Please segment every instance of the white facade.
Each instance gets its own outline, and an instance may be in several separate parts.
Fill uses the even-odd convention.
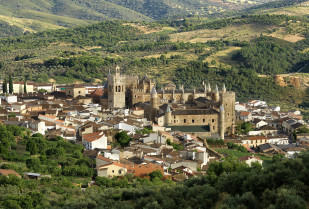
[[[1,96],[0,98],[1,98],[5,100],[10,104],[18,102],[17,101],[17,96],[13,95],[10,95],[6,96]]]
[[[115,125],[114,126],[115,129],[117,129],[130,132],[131,133],[135,133],[135,130],[140,128],[137,127],[132,125],[130,125],[126,123],[122,122],[120,123],[119,123]]]
[[[256,123],[256,128],[259,128],[263,126],[268,125],[268,123],[264,121],[259,121],[261,122]]]
[[[261,131],[250,131],[249,130],[248,135],[253,136],[261,135]]]
[[[93,150],[97,148],[100,149],[107,149],[107,138],[102,131],[101,133],[98,138],[99,139],[92,140],[88,140],[86,139],[88,138],[83,136],[83,139],[82,139],[84,146],[87,150]],[[88,134],[84,136],[90,135],[91,134]]]
[[[45,135],[45,132],[47,129],[45,125],[45,122],[41,121],[42,122],[30,122],[29,124],[29,128],[33,129],[36,133],[41,133],[39,134]]]
[[[13,112],[20,112],[21,113],[26,110],[26,105],[21,103],[15,103],[11,104],[12,109],[10,110]]]
[[[166,137],[158,134],[159,133],[150,133],[149,136],[142,138],[144,144],[145,143],[152,143],[150,142],[154,143],[165,144],[166,142]]]
[[[240,111],[238,112],[243,111],[247,111],[247,109],[245,105],[244,104],[236,103],[235,106],[235,111]]]
[[[120,152],[117,150],[113,150],[110,152],[104,152],[104,157],[109,159],[119,161],[120,159]]]
[[[285,145],[289,144],[289,139],[287,138],[281,138],[277,137],[279,138],[274,138],[268,139],[267,143],[272,144],[281,145]]]

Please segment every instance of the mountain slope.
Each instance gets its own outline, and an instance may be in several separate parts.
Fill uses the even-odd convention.
[[[40,31],[46,29],[45,23],[53,25],[52,27],[48,26],[47,28],[71,27],[93,23],[97,21],[101,21],[113,19],[131,20],[140,21],[151,21],[152,19],[142,14],[103,0],[87,0],[82,1],[70,0],[12,0],[9,1],[5,0],[0,0],[0,20],[7,21],[10,25],[14,25],[28,31]],[[15,21],[17,17],[20,21]],[[1,35],[5,37],[5,34]],[[13,21],[10,20],[12,17]]]
[[[0,0],[0,20],[7,21],[10,25],[14,25],[28,31],[40,31],[48,28],[71,27],[107,20],[117,19],[133,21],[151,21],[174,16],[182,17],[188,15],[205,15],[225,11],[232,11],[246,8],[263,3],[272,1],[270,0],[253,0],[249,1],[231,0],[8,0]],[[10,21],[9,18],[14,18],[14,21]],[[47,28],[43,23],[48,23]],[[16,18],[21,19],[18,22]],[[3,34],[3,36],[8,34]]]

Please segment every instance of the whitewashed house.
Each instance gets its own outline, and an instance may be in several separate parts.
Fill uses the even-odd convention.
[[[97,132],[89,134],[86,134],[82,136],[82,141],[84,145],[84,147],[88,150],[92,150],[97,148],[100,149],[107,149],[107,138],[104,133],[103,131],[101,132]]]

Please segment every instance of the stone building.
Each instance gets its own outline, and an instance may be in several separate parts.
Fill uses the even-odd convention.
[[[117,65],[115,75],[108,75],[108,108],[125,108],[126,106],[125,96],[126,92],[126,84],[125,79],[126,81],[126,76],[120,74],[120,70],[118,66]]]
[[[70,97],[75,98],[79,96],[85,96],[85,87],[81,85],[75,84],[73,85],[68,86],[65,88],[65,92],[67,96],[72,96]]]
[[[203,84],[201,89],[184,89],[184,86],[180,86],[178,90],[173,83],[170,83],[160,90],[155,89],[155,82],[146,76],[140,80],[137,76],[127,76],[121,75],[119,67],[117,67],[115,75],[109,75],[107,86],[108,90],[101,100],[101,104],[107,104],[107,108],[121,108],[137,106],[144,110],[144,117],[158,124],[158,125],[167,127],[173,130],[178,130],[197,134],[202,136],[213,137],[219,137],[224,138],[225,133],[233,133],[235,120],[235,92],[226,91],[225,84],[220,91],[217,86],[212,91],[210,84]]]

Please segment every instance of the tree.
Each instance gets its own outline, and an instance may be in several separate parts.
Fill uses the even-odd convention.
[[[8,93],[7,88],[7,81],[5,77],[3,84],[3,93]]]
[[[247,134],[248,132],[252,130],[252,127],[250,126],[252,126],[250,122],[245,122],[241,124],[240,128],[241,128],[243,133]]]
[[[24,92],[26,95],[27,91],[27,88],[26,79],[24,82]]]
[[[124,147],[128,146],[131,140],[130,136],[124,131],[120,132],[118,132],[115,136],[115,138],[119,144],[123,147]]]
[[[29,140],[26,145],[26,150],[30,152],[31,155],[37,154],[39,150],[38,149],[34,140]]]
[[[33,169],[38,170],[39,167],[40,169],[40,160],[37,158],[33,158],[35,159],[28,159],[26,160],[26,164],[29,169]]]
[[[9,77],[9,93],[12,94],[13,92],[13,82],[11,74]]]
[[[156,177],[161,180],[163,179],[163,175],[161,171],[160,170],[156,170],[148,174],[150,178],[150,180],[152,180],[156,178]]]

